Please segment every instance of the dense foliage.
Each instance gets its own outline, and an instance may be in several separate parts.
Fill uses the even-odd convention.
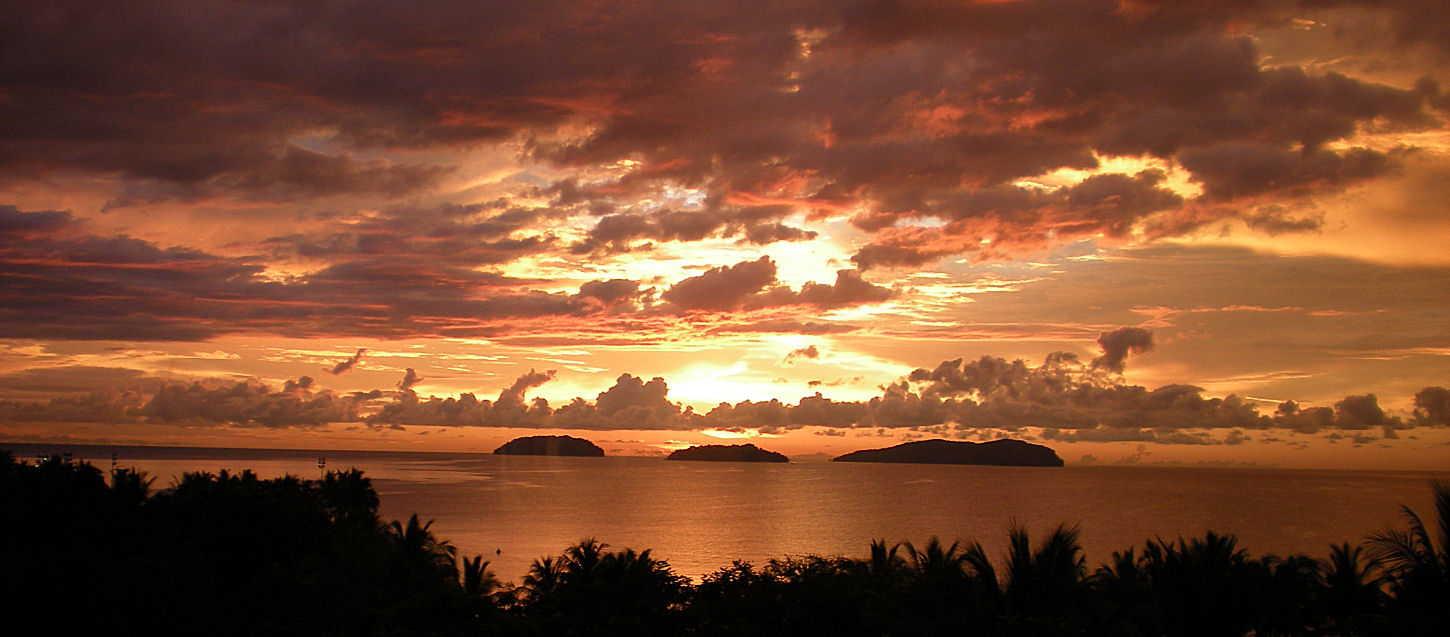
[[[1332,546],[1328,558],[1251,556],[1228,535],[1159,540],[1118,553],[1094,572],[1084,562],[1076,528],[1061,526],[1035,544],[1023,528],[1011,528],[1006,558],[995,563],[977,543],[872,544],[865,559],[814,556],[772,560],[760,566],[739,561],[692,584],[648,551],[614,550],[591,538],[535,563],[518,588],[504,590],[481,557],[462,558],[416,517],[386,524],[377,517],[378,495],[360,471],[329,472],[320,480],[260,479],[254,473],[193,473],[155,494],[145,476],[120,468],[108,476],[89,464],[58,456],[23,463],[0,451],[0,582],[5,624],[12,629],[222,635],[1118,635],[1440,635],[1450,628],[1450,484],[1434,484],[1438,518],[1431,528],[1407,508],[1405,529],[1390,528],[1359,546]]]

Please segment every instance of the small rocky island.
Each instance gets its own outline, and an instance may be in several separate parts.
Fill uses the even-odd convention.
[[[788,457],[782,454],[762,449],[752,444],[743,444],[739,445],[712,445],[696,446],[672,452],[665,460],[718,461],[749,462],[769,462],[784,463],[789,462]]]
[[[603,449],[588,440],[567,436],[546,436],[519,437],[492,451],[496,455],[529,455],[562,456],[601,457],[605,455]]]
[[[835,462],[863,462],[908,463],[1062,467],[1065,463],[1051,448],[1018,440],[1004,439],[981,443],[933,439],[905,443],[888,448],[856,451],[834,458]]]

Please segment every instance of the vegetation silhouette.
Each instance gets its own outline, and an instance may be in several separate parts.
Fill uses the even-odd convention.
[[[554,435],[542,435],[516,438],[495,449],[493,455],[534,455],[557,456],[601,457],[605,455],[604,450],[590,441],[570,436]]]
[[[1434,530],[1407,508],[1404,528],[1388,528],[1361,545],[1339,544],[1322,560],[1303,555],[1253,557],[1230,534],[1155,540],[1112,554],[1108,562],[1089,572],[1075,526],[1061,525],[1035,543],[1024,526],[1010,525],[1006,553],[994,560],[977,541],[871,542],[865,557],[795,556],[753,564],[739,560],[692,583],[648,551],[616,550],[590,537],[534,562],[519,586],[501,583],[482,556],[463,557],[415,514],[406,521],[382,522],[372,482],[358,470],[328,472],[315,481],[290,476],[265,480],[250,472],[189,473],[162,490],[141,472],[117,468],[108,476],[86,462],[59,455],[23,462],[0,450],[0,610],[11,631],[123,632],[228,635],[964,635],[1204,636],[1237,635],[1442,635],[1450,628],[1450,485],[1432,482],[1438,518]]]
[[[1065,462],[1050,447],[1013,439],[1000,439],[982,443],[936,439],[906,442],[886,448],[859,450],[833,458],[833,462],[869,462],[1014,466],[1063,467]]]
[[[1406,507],[1401,507],[1408,527],[1404,529],[1389,528],[1370,537],[1370,556],[1384,568],[1384,578],[1392,595],[1390,607],[1393,614],[1406,620],[1409,628],[1429,634],[1432,629],[1450,627],[1450,483],[1436,480],[1433,484],[1436,513],[1435,538],[1417,513]]]
[[[673,451],[664,459],[674,461],[712,461],[788,463],[790,458],[782,454],[760,448],[753,444],[748,443],[733,445],[699,445]]]

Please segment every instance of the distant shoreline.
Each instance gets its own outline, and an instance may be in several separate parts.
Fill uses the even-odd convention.
[[[319,457],[350,455],[381,458],[404,456],[492,458],[499,457],[487,451],[383,450],[337,449],[308,449],[257,447],[224,447],[161,445],[113,445],[90,443],[45,443],[0,441],[0,449],[8,449],[18,458],[69,452],[96,462],[109,461],[111,452],[128,450],[142,452],[135,455],[148,458],[181,460],[218,453],[239,459],[278,457],[291,457],[314,460]],[[1143,470],[1256,471],[1339,474],[1346,473],[1367,475],[1446,476],[1450,473],[1442,470],[1357,468],[1291,467],[1276,465],[1213,463],[1067,463],[1063,468]],[[791,464],[832,464],[829,457],[808,456],[793,457]],[[609,458],[645,461],[664,460],[665,456],[608,455]],[[994,465],[958,465],[944,464],[926,466],[971,466],[990,467]],[[127,453],[120,453],[118,461],[124,463]],[[1004,466],[1003,469],[1024,468]]]

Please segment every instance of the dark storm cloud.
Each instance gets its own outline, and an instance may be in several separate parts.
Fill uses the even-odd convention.
[[[235,381],[215,380],[181,383],[153,378],[145,379],[130,390],[107,389],[79,396],[55,398],[45,402],[23,401],[0,401],[0,422],[21,423],[47,422],[120,424],[125,423],[142,423],[162,425],[225,425],[279,427],[306,427],[357,420],[357,400],[349,396],[339,396],[327,390],[314,390],[312,379],[305,376],[297,381],[287,381],[280,391],[258,380]]]
[[[1121,373],[1124,369],[1128,354],[1139,354],[1153,349],[1152,330],[1134,327],[1125,327],[1101,333],[1097,341],[1103,351],[1103,355],[1093,360],[1091,365],[1095,368],[1100,367],[1114,373]]]
[[[1316,231],[1320,230],[1324,224],[1323,214],[1312,212],[1296,216],[1294,211],[1284,206],[1270,204],[1239,215],[1249,227],[1270,236],[1275,236],[1286,233]]]
[[[570,246],[570,252],[577,254],[603,253],[610,254],[652,249],[656,242],[690,242],[712,237],[729,238],[739,236],[741,243],[762,245],[784,241],[803,241],[815,238],[818,233],[785,225],[773,219],[791,214],[794,210],[785,206],[767,206],[748,208],[727,206],[699,211],[666,210],[646,214],[629,212],[613,214],[601,218],[584,238]]]
[[[326,371],[331,375],[338,376],[343,374],[349,371],[359,364],[367,351],[365,348],[360,348],[354,355],[336,364]]]
[[[628,374],[622,374],[611,388],[599,394],[592,405],[579,397],[558,409],[554,415],[555,426],[575,428],[606,429],[692,429],[695,418],[693,412],[667,400],[668,387],[664,378],[656,377],[648,381]]]
[[[53,367],[35,367],[0,374],[0,396],[20,398],[94,393],[99,390],[115,392],[132,391],[150,392],[160,386],[164,381],[139,370],[87,365],[66,365]]]
[[[710,329],[708,333],[713,335],[735,333],[774,333],[787,334],[820,335],[847,333],[862,329],[858,326],[839,323],[829,323],[788,319],[768,319],[759,321],[726,322]]]
[[[779,400],[724,402],[702,415],[669,400],[667,381],[624,374],[591,401],[580,396],[555,409],[543,398],[528,399],[527,391],[554,379],[554,371],[530,371],[500,390],[497,401],[478,400],[473,392],[454,398],[419,398],[410,388],[420,379],[409,369],[398,391],[371,416],[361,417],[358,408],[385,395],[380,391],[340,396],[316,388],[310,377],[286,382],[279,391],[258,380],[180,383],[140,377],[134,388],[117,388],[42,401],[0,400],[0,422],[40,423],[53,422],[256,425],[272,427],[314,426],[332,422],[364,421],[382,425],[414,425],[596,429],[755,429],[768,433],[808,426],[875,429],[918,428],[964,436],[974,431],[1016,432],[1039,427],[1046,439],[1070,441],[1137,441],[1170,444],[1235,444],[1246,439],[1245,431],[1288,430],[1305,433],[1379,430],[1382,437],[1395,438],[1398,430],[1419,426],[1444,426],[1446,389],[1428,386],[1415,396],[1417,410],[1409,421],[1384,411],[1373,394],[1346,396],[1332,407],[1303,408],[1292,402],[1281,403],[1272,415],[1262,414],[1240,396],[1205,397],[1201,388],[1185,385],[1167,385],[1153,389],[1126,384],[1116,375],[1106,375],[1069,353],[1051,353],[1040,366],[988,356],[972,361],[960,358],[914,371],[907,377],[883,386],[881,395],[865,401],[836,401],[817,393],[790,404]]]
[[[496,406],[500,408],[517,407],[523,406],[526,390],[544,385],[555,377],[555,370],[549,370],[540,373],[531,369],[529,372],[519,377],[513,384],[501,391]]]
[[[283,391],[275,391],[263,383],[244,381],[235,383],[215,382],[199,382],[188,384],[167,384],[151,397],[136,413],[150,423],[258,425],[268,427],[320,426],[332,422],[345,422],[357,419],[356,404],[351,398],[338,396],[328,391],[315,392],[299,383],[284,387]]]
[[[1414,423],[1432,426],[1450,426],[1450,390],[1443,387],[1426,387],[1415,395],[1414,400],[1415,407],[1414,416]]]
[[[407,368],[404,377],[398,382],[397,387],[399,391],[406,392],[410,391],[425,379],[417,374],[413,368]]]
[[[664,379],[656,377],[647,382],[629,374],[622,374],[612,387],[597,395],[593,402],[579,397],[555,410],[542,397],[526,402],[525,391],[553,379],[554,371],[536,372],[532,370],[501,391],[498,402],[477,399],[473,393],[464,393],[458,399],[430,397],[423,401],[409,391],[368,419],[371,423],[461,426],[521,426],[608,430],[615,429],[688,429],[695,426],[697,418],[691,411],[667,400],[668,387]]]
[[[756,245],[763,245],[778,242],[805,241],[813,239],[819,236],[816,232],[793,227],[780,223],[759,223],[746,226],[743,238],[744,242]]]
[[[879,229],[919,216],[962,225],[945,231],[955,242],[902,234],[868,245],[856,258],[861,267],[920,264],[940,255],[969,252],[995,256],[1030,246],[1105,233],[1110,237],[1180,204],[1171,193],[1131,176],[1111,176],[1042,198],[1023,192],[1011,210],[971,202],[975,195],[1062,168],[1093,169],[1097,155],[1148,155],[1186,167],[1212,200],[1297,198],[1313,187],[1341,187],[1393,169],[1396,156],[1362,148],[1329,149],[1365,126],[1402,130],[1440,125],[1425,114],[1438,89],[1405,90],[1286,63],[1269,67],[1251,37],[1254,28],[1279,26],[1320,6],[1352,6],[1392,27],[1391,45],[1421,43],[1444,49],[1443,9],[1424,2],[1302,3],[1224,1],[1188,3],[1029,0],[1007,3],[639,3],[605,8],[578,2],[480,3],[440,0],[419,5],[357,1],[207,4],[162,1],[111,7],[79,2],[21,2],[9,8],[0,35],[0,166],[13,176],[81,172],[120,177],[144,192],[228,192],[244,198],[293,198],[355,193],[388,198],[425,191],[453,170],[445,154],[393,152],[463,148],[496,141],[523,141],[528,156],[563,169],[629,165],[617,180],[588,185],[566,174],[554,191],[559,205],[605,216],[576,252],[619,252],[655,242],[733,235],[753,243],[810,238],[809,232],[779,224],[789,211],[863,210],[861,227]],[[699,211],[630,212],[632,204],[679,185],[705,192]],[[735,195],[773,202],[764,212],[730,202]],[[1224,218],[1237,213],[1224,206],[1200,213]],[[505,255],[531,247],[499,245]]]
[[[1377,428],[1392,424],[1392,420],[1378,404],[1377,396],[1371,394],[1347,396],[1334,404],[1335,418],[1335,423],[1339,429],[1354,430],[1360,430]]]
[[[435,259],[358,257],[337,261],[308,274],[285,278],[267,276],[267,267],[253,258],[225,257],[185,248],[160,248],[152,243],[125,236],[100,237],[89,233],[84,224],[61,212],[20,212],[7,206],[0,211],[5,221],[0,239],[0,322],[9,337],[72,340],[204,340],[225,334],[352,335],[392,338],[419,335],[466,335],[486,331],[499,321],[545,317],[584,317],[609,309],[598,294],[624,294],[620,283],[588,287],[583,294],[549,293],[530,289],[530,281]]]
[[[571,246],[570,251],[576,254],[587,254],[591,252],[620,253],[640,249],[648,249],[652,244],[635,244],[637,240],[672,241],[687,242],[700,240],[718,234],[729,221],[720,216],[705,212],[666,211],[650,214],[623,213],[607,216],[601,219],[589,233],[587,238]]]
[[[795,305],[810,305],[822,308],[831,308],[882,302],[894,297],[892,290],[869,283],[855,270],[840,270],[833,285],[810,282],[797,291],[785,286],[776,285],[776,264],[768,257],[763,256],[756,260],[713,268],[700,275],[681,280],[662,294],[662,299],[683,311],[704,311],[723,312]]]
[[[747,300],[757,295],[769,285],[776,281],[776,265],[769,257],[763,256],[754,261],[746,261],[730,266],[721,266],[713,268],[700,275],[681,280],[662,294],[664,300],[684,310],[726,311],[737,310],[744,306]]]
[[[596,305],[604,312],[627,312],[639,309],[644,304],[651,303],[655,295],[655,288],[640,289],[638,282],[624,279],[612,279],[608,280],[596,280],[583,283],[580,287],[578,297],[588,303]]]
[[[443,261],[460,266],[496,265],[552,250],[555,238],[547,234],[514,235],[558,213],[546,208],[523,208],[496,201],[471,205],[444,205],[428,207],[398,206],[354,216],[330,216],[323,227],[315,232],[274,237],[261,242],[255,247],[279,258],[335,261],[384,259],[405,264],[409,261]]]
[[[1318,190],[1325,186],[1339,186],[1384,174],[1391,168],[1390,158],[1386,154],[1364,149],[1354,149],[1341,153],[1322,150],[1304,152],[1257,143],[1230,143],[1185,151],[1178,158],[1203,186],[1206,197],[1218,200],[1233,200],[1272,192],[1281,195],[1307,194],[1310,188]]]

